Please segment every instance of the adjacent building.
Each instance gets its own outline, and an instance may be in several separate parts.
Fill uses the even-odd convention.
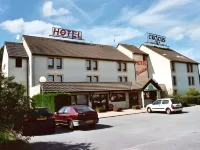
[[[148,60],[148,64],[149,78],[155,79],[159,84],[164,84],[167,92],[167,94],[176,94],[178,93],[183,94],[190,88],[195,88],[199,90],[200,90],[199,70],[198,66],[198,62],[195,61],[169,48],[165,48],[153,46],[145,45],[141,45],[139,49],[144,52],[148,54],[149,58]]]

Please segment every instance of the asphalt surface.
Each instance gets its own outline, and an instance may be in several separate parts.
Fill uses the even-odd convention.
[[[39,150],[105,150],[180,150],[200,150],[200,106],[195,106],[193,107],[184,108],[184,112],[180,114],[174,114],[168,115],[164,113],[152,113],[150,114],[146,113],[123,116],[108,118],[100,119],[100,122],[96,129],[81,128],[71,132],[66,129],[58,128],[54,135],[48,135],[38,136],[32,137],[30,141],[33,147],[37,148]]]

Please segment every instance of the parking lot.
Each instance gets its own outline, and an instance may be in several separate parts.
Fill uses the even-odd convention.
[[[30,142],[31,142],[33,147],[37,148],[40,150],[82,150],[94,150],[92,149],[106,150],[166,150],[164,149],[176,150],[180,149],[185,150],[199,150],[200,144],[200,106],[196,106],[192,107],[184,108],[184,112],[181,114],[174,114],[168,115],[164,113],[150,113],[152,114],[145,113],[122,116],[100,119],[100,122],[96,129],[81,128],[71,132],[66,129],[62,128],[58,128],[55,134],[51,135],[36,136],[31,138]]]

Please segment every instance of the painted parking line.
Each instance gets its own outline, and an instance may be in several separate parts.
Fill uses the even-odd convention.
[[[122,149],[125,150],[137,150],[139,148],[153,144],[163,142],[167,142],[172,140],[176,140],[187,136],[193,134],[193,132],[189,133],[188,133],[173,137],[174,138],[169,137],[161,140],[158,140],[150,142],[145,143],[135,146],[128,148]],[[200,131],[196,131],[196,133],[200,133]]]

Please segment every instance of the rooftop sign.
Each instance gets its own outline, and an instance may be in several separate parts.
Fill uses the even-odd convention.
[[[52,35],[49,36],[51,36],[65,38],[73,39],[82,40],[82,32],[80,31],[78,31],[66,29],[53,27],[52,30]]]
[[[159,35],[150,33],[147,33],[147,42],[146,43],[152,44],[160,46],[164,46],[169,47],[165,44],[166,42],[166,37],[164,36]]]

